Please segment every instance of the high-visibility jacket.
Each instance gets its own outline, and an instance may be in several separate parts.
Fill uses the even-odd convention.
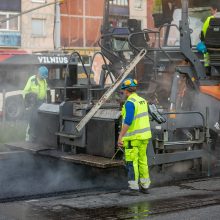
[[[123,141],[130,140],[144,140],[149,139],[152,137],[151,132],[149,119],[148,110],[148,105],[146,100],[139,96],[135,93],[133,93],[128,97],[127,101],[129,101],[133,103],[135,107],[134,118],[131,125],[130,125],[128,130],[124,137],[122,139]],[[126,112],[125,103],[122,109],[122,116],[124,122],[126,116]]]
[[[47,83],[45,79],[39,79],[35,76],[37,75],[32,75],[34,76],[31,76],[28,80],[26,85],[23,91],[24,93],[24,95],[28,93],[33,93],[37,94],[37,98],[40,100],[44,100],[46,98],[47,92]]]
[[[209,16],[204,23],[203,26],[202,30],[204,38],[205,38],[208,27],[209,27],[210,21],[212,18],[215,18],[215,16]]]

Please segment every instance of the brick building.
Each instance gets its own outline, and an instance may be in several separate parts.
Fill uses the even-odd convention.
[[[12,17],[18,15],[22,12],[42,6],[46,5],[40,9],[34,10],[28,13],[0,23],[0,48],[23,49],[32,52],[32,51],[53,50],[54,48],[54,28],[55,8],[55,4],[47,5],[55,1],[53,0],[9,0],[1,0],[0,7],[0,21],[3,21]]]
[[[92,52],[99,49],[97,43],[100,37],[100,33],[101,27],[103,20],[104,4],[105,0],[65,0],[61,7],[61,47],[68,49],[74,49],[86,52]],[[136,18],[143,20],[143,24],[146,24],[146,2],[142,7],[136,11],[129,8],[130,4],[136,0],[114,0],[110,2],[110,22],[112,26],[118,26],[122,27],[127,25],[127,20],[129,17]]]
[[[72,47],[81,48],[96,47],[100,34],[100,29],[102,22],[104,1],[102,0],[96,1],[98,0],[65,0],[61,7],[61,43],[62,47],[67,48],[74,48]]]
[[[65,49],[78,49],[86,51],[93,51],[99,49],[97,43],[100,37],[100,31],[103,19],[104,3],[105,0],[64,0],[64,2],[61,6],[61,47]],[[55,4],[53,4],[31,12],[24,15],[0,24],[0,47],[19,48],[31,51],[52,50],[54,49],[54,31],[55,9]],[[126,26],[128,17],[141,20],[142,28],[153,27],[152,13],[154,0],[112,0],[110,6],[110,21],[113,26]],[[54,2],[54,0],[1,0],[0,9],[0,20],[4,19],[24,11]]]
[[[97,42],[100,37],[100,31],[103,19],[104,5],[105,0],[64,0],[64,2],[61,6],[61,46],[66,49],[75,49],[87,51],[91,51],[97,49]],[[110,22],[112,26],[127,26],[127,18],[134,18],[140,20],[142,24],[142,28],[146,28],[148,27],[153,28],[154,24],[152,14],[155,0],[111,0],[110,3]]]
[[[155,0],[147,0],[147,6],[146,4],[147,9],[146,13],[147,21],[147,25],[146,23],[147,28],[154,28],[154,23],[152,14],[153,12],[154,4]]]

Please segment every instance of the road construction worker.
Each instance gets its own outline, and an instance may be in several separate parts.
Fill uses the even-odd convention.
[[[152,137],[151,132],[148,111],[148,104],[146,100],[141,97],[137,95],[136,91],[137,85],[137,80],[129,78],[123,81],[121,88],[123,93],[127,99],[122,109],[122,120],[123,118],[122,128],[118,140],[118,146],[124,148],[126,167],[128,174],[128,190],[122,190],[121,193],[123,195],[139,195],[139,190],[144,193],[148,193],[148,189],[150,185],[150,180],[148,166],[147,157],[146,153],[149,140]]]
[[[45,102],[47,93],[47,84],[46,80],[48,76],[48,71],[47,67],[43,66],[42,66],[38,68],[38,74],[34,75],[29,78],[23,91],[26,106],[29,110],[29,123],[26,132],[26,141],[30,141],[33,142],[36,138],[34,134],[37,134],[35,133],[37,126],[37,110],[40,105],[44,102]]]
[[[214,18],[220,18],[220,3],[213,3],[211,6],[211,16],[209,16],[206,20],[203,25],[201,36],[201,41],[203,41],[204,43],[205,38],[210,22],[211,19]],[[206,52],[204,54],[204,65],[206,68],[206,72],[209,76],[210,72],[210,67],[209,54],[210,53]]]

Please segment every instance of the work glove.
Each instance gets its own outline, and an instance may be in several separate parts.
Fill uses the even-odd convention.
[[[207,53],[207,49],[205,43],[202,41],[198,43],[196,47],[197,51],[204,54]]]

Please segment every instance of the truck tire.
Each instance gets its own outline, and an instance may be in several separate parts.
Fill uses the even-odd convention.
[[[6,98],[5,111],[6,119],[9,120],[16,120],[21,119],[24,113],[25,108],[24,105],[24,101],[22,95],[15,95],[17,96],[13,96]]]

